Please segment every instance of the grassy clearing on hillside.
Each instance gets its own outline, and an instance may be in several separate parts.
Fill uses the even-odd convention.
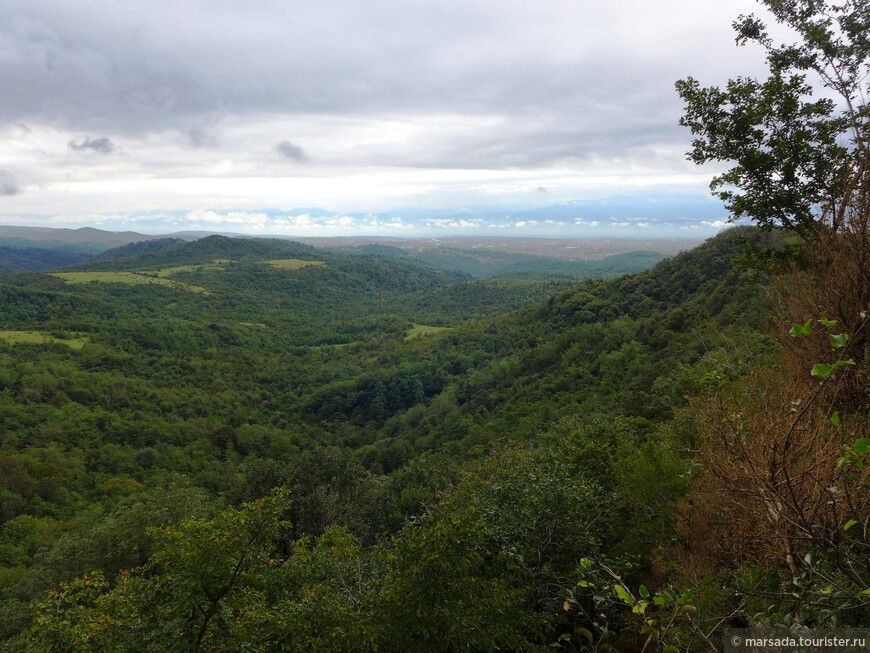
[[[442,332],[450,330],[450,327],[442,327],[417,324],[415,323],[408,331],[405,336],[405,339],[408,340],[419,337],[431,336]]]
[[[157,276],[156,273],[126,272],[65,272],[51,273],[51,275],[68,283],[81,284],[93,282],[104,283],[119,283],[127,285],[143,285],[152,284],[184,290],[197,293],[209,294],[209,291],[201,287],[171,280]]]
[[[218,259],[204,264],[200,264],[177,266],[154,270],[147,271],[146,274],[154,274],[161,278],[165,278],[178,273],[189,272],[193,272],[201,270],[223,270],[230,264],[236,262],[228,259]]]
[[[325,265],[323,261],[296,259],[279,259],[275,260],[263,261],[271,267],[281,269],[290,269],[290,270],[313,266],[320,266]]]
[[[80,350],[89,342],[88,338],[83,336],[77,337],[57,337],[45,332],[35,331],[22,331],[0,330],[0,339],[8,344],[38,344],[57,343],[65,345],[74,350]]]

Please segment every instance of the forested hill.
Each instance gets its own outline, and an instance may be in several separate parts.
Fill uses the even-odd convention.
[[[433,270],[414,264],[377,257],[330,254],[291,241],[230,238],[215,236],[191,242],[168,239],[131,244],[106,253],[100,259],[50,274],[6,276],[0,292],[5,294],[4,329],[28,329],[35,318],[52,328],[86,332],[90,342],[110,335],[116,340],[135,332],[134,340],[157,350],[178,339],[189,347],[212,342],[216,328],[235,335],[231,339],[250,338],[254,323],[286,344],[351,343],[356,332],[385,331],[401,334],[411,323],[397,318],[397,308],[414,296],[462,280],[464,275]]]
[[[294,241],[262,238],[235,238],[213,235],[190,242],[178,239],[168,238],[133,243],[104,252],[84,269],[99,270],[121,269],[130,270],[185,265],[207,264],[216,260],[229,261],[255,261],[286,258],[322,259],[324,255],[313,248]]]
[[[562,260],[558,258],[539,256],[495,249],[492,245],[478,249],[463,249],[443,246],[417,251],[375,243],[362,246],[351,250],[417,262],[435,268],[460,271],[478,278],[536,276],[543,277],[560,275],[569,276],[578,280],[596,277],[614,277],[646,270],[665,258],[664,254],[653,251],[638,251],[607,255],[602,258],[578,260]]]
[[[368,429],[374,426],[391,437],[374,448],[378,452],[399,449],[404,456],[441,445],[458,452],[501,436],[533,437],[543,426],[564,417],[588,414],[628,415],[657,421],[668,417],[691,381],[693,366],[709,364],[727,334],[752,333],[763,325],[765,314],[756,284],[747,272],[735,269],[733,261],[747,236],[759,237],[752,230],[734,229],[691,251],[671,258],[647,272],[617,280],[588,282],[514,313],[471,324],[441,334],[435,346],[427,342],[409,343],[409,348],[382,354],[376,368],[317,388],[300,407],[300,418],[318,417],[324,427],[344,430],[348,422]],[[413,392],[421,386],[428,400],[422,407]]]
[[[488,633],[494,614],[514,614],[509,629],[516,642],[544,642],[573,631],[562,605],[580,556],[617,555],[643,559],[681,487],[678,449],[690,448],[691,427],[677,418],[685,394],[728,358],[722,338],[738,333],[748,352],[763,351],[765,338],[752,332],[761,316],[754,282],[731,263],[747,230],[733,230],[632,278],[582,283],[563,291],[538,283],[519,286],[528,304],[519,310],[461,323],[475,281],[383,257],[330,255],[291,243],[208,238],[189,244],[158,241],[128,248],[80,271],[5,276],[0,282],[0,634],[7,638],[33,627],[6,650],[21,650],[47,633],[32,602],[58,583],[100,570],[95,592],[127,592],[117,573],[149,563],[142,584],[169,582],[176,559],[194,585],[202,579],[195,565],[242,559],[247,580],[226,590],[232,601],[265,601],[261,589],[275,596],[343,582],[309,545],[316,540],[328,559],[350,555],[364,572],[369,607],[353,623],[394,624],[392,632],[369,632],[383,650],[404,650],[418,636],[395,600],[439,584],[429,577],[434,546],[452,560],[443,543],[467,536],[437,530],[461,522],[476,532],[469,565],[455,561],[453,588],[481,582],[479,596],[505,602],[467,612],[475,633]],[[136,629],[118,612],[100,622],[122,624],[101,650],[172,649],[204,624],[193,602],[202,590],[191,588],[139,606],[146,594],[117,596],[96,611],[126,607],[172,627]],[[272,518],[290,520],[279,532],[264,524],[252,556],[231,506],[267,496],[275,486],[289,489],[292,502],[264,500]],[[270,628],[317,632],[313,619],[288,595],[261,608]],[[549,526],[525,515],[554,514],[565,539],[545,555],[547,569],[524,576],[537,539]],[[445,629],[470,608],[463,598],[426,597],[443,608],[446,622],[430,623],[432,650],[445,650]],[[650,494],[634,506],[624,503],[636,478],[614,470],[643,470]],[[233,650],[245,635],[215,625],[216,650]],[[299,575],[293,583],[270,589],[272,568]],[[226,549],[184,558],[211,541]],[[595,505],[610,505],[609,513],[586,524]],[[417,545],[427,550],[416,568]],[[166,540],[152,526],[169,527]],[[313,650],[310,639],[297,650]]]
[[[70,266],[88,259],[89,255],[79,252],[31,247],[0,246],[0,274],[34,270],[43,270]]]

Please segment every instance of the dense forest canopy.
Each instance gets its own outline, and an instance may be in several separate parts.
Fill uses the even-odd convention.
[[[754,282],[730,263],[746,233],[736,230],[638,276],[569,287],[503,280],[505,303],[498,304],[497,286],[384,258],[333,255],[290,243],[212,238],[192,243],[153,241],[123,248],[78,270],[5,277],[2,286],[4,324],[2,354],[4,626],[9,637],[38,617],[27,608],[44,590],[97,570],[116,592],[115,575],[150,563],[161,540],[157,528],[180,528],[180,519],[201,519],[205,529],[228,507],[269,496],[275,486],[286,488],[290,498],[274,497],[282,526],[257,544],[277,561],[275,546],[303,548],[304,538],[340,537],[368,560],[394,536],[416,532],[439,497],[482,492],[487,483],[499,483],[500,465],[570,478],[571,487],[613,505],[633,471],[615,472],[629,458],[676,473],[680,457],[651,433],[683,403],[677,385],[693,382],[687,369],[706,364],[722,333],[758,326]],[[645,510],[666,513],[683,483],[667,477],[667,485]],[[493,312],[468,322],[479,284],[484,284]],[[549,471],[558,449],[575,446],[573,467]],[[585,518],[572,489],[563,510],[576,511],[565,528],[581,528]],[[428,336],[413,336],[415,325],[437,321],[444,327]],[[549,503],[549,490],[530,488],[517,476],[516,491],[543,492],[536,500]],[[617,546],[637,555],[639,532]],[[518,291],[525,294],[526,307],[506,313]],[[592,486],[573,476],[593,458],[599,462],[582,474]],[[535,641],[545,636],[534,629],[515,636]],[[636,520],[630,502],[616,512]],[[372,608],[373,625],[389,619]],[[579,416],[601,415],[587,425]],[[602,516],[602,528],[617,528]]]
[[[688,80],[678,84],[695,141],[690,157],[735,163],[714,185],[735,212],[759,225],[733,228],[646,271],[609,280],[525,275],[481,279],[384,250],[351,256],[285,241],[211,237],[192,242],[164,239],[128,245],[59,271],[0,276],[0,651],[380,651],[707,650],[722,648],[722,629],[735,626],[840,627],[870,624],[870,433],[868,320],[870,185],[866,75],[870,18],[863,3],[765,2],[801,39],[796,46],[776,47],[755,17],[737,21],[739,38],[766,47],[772,74],[766,81],[736,80],[723,91]],[[809,99],[809,71],[842,96],[842,103]]]

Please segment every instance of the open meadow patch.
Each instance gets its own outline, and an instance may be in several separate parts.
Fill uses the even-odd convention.
[[[414,323],[412,327],[407,332],[405,336],[405,340],[435,335],[452,329],[448,327],[432,326]]]
[[[27,344],[62,344],[74,350],[80,350],[89,342],[89,338],[77,334],[73,335],[54,335],[50,333],[39,331],[30,331],[0,330],[0,341],[10,345]]]
[[[324,261],[297,259],[277,259],[264,261],[268,265],[273,268],[288,270],[294,270],[309,267],[324,266]]]
[[[208,290],[199,286],[171,280],[160,276],[154,272],[139,272],[117,271],[108,272],[96,271],[86,272],[57,272],[50,275],[69,283],[75,284],[96,283],[118,283],[126,285],[156,285],[205,294],[209,294]]]
[[[230,265],[237,262],[230,260],[225,260],[221,259],[212,261],[207,263],[175,266],[146,271],[141,274],[154,275],[160,278],[166,278],[176,274],[190,272],[218,270],[224,270]]]

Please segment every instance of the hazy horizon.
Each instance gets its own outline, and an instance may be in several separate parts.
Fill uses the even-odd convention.
[[[700,169],[685,159],[692,136],[677,124],[682,111],[673,81],[691,75],[705,83],[720,84],[739,70],[750,76],[765,65],[761,51],[735,47],[730,24],[739,14],[758,10],[753,0],[674,0],[592,5],[556,0],[533,4],[450,0],[433,5],[376,0],[363,4],[328,0],[313,7],[269,0],[253,4],[154,1],[147,8],[95,0],[71,4],[57,0],[17,0],[0,5],[0,83],[10,91],[0,105],[0,223],[52,226],[91,226],[152,232],[203,228],[296,235],[419,232],[507,229],[588,236],[613,216],[613,228],[668,233],[693,228],[712,235],[726,217],[722,207],[676,213],[667,220],[648,221],[646,212],[567,216],[565,224],[516,214],[566,202],[596,203],[612,198],[686,197],[697,206],[709,199],[708,183],[716,169]],[[322,207],[329,215],[293,213],[297,207]]]
[[[688,196],[657,195],[651,196],[605,198],[598,200],[574,201],[513,210],[499,210],[495,207],[444,209],[398,209],[378,213],[338,212],[319,207],[223,211],[204,209],[192,211],[134,212],[105,216],[84,216],[78,220],[70,218],[59,223],[47,215],[19,217],[5,222],[6,226],[69,228],[93,227],[109,231],[131,231],[151,235],[190,231],[239,234],[253,236],[306,237],[381,237],[424,238],[462,236],[497,236],[576,238],[687,238],[701,240],[730,225],[721,203],[711,198]]]

